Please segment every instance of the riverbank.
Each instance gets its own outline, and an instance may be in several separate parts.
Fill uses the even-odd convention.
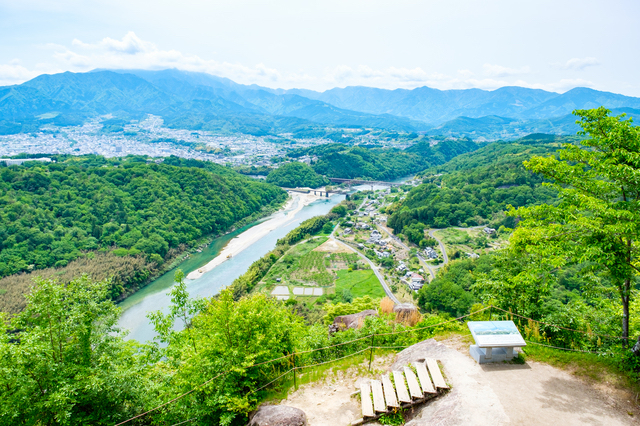
[[[317,195],[294,192],[289,192],[291,198],[280,212],[276,214],[270,219],[249,229],[230,241],[223,249],[218,256],[205,265],[192,272],[187,275],[187,279],[195,280],[201,277],[229,259],[243,251],[272,231],[285,225],[294,219],[296,214],[305,206],[315,201],[324,198]]]

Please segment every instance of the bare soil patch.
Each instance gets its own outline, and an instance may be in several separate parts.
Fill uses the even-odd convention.
[[[352,251],[340,244],[335,240],[329,239],[324,243],[314,249],[313,251],[321,252],[334,253],[352,253]]]

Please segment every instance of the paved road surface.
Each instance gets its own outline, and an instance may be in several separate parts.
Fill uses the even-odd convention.
[[[423,257],[417,251],[416,255],[423,267],[425,267],[429,272],[432,278],[434,280],[436,276],[435,272],[430,265],[428,265]],[[386,233],[397,243],[409,252],[410,248],[402,242],[399,238],[382,226],[379,227]]]
[[[368,258],[362,253],[358,250],[354,248],[350,245],[342,241],[335,238],[333,234],[329,237],[333,240],[343,245],[348,248],[355,253],[368,262],[371,268],[380,282],[384,290],[387,295],[396,305],[401,303],[395,296],[390,289],[376,265]]]
[[[443,255],[443,265],[446,265],[449,261],[445,246],[443,242],[438,238],[434,235],[434,232],[438,230],[436,229],[431,229],[433,230],[429,230],[429,236],[437,241],[440,247],[441,251]]]

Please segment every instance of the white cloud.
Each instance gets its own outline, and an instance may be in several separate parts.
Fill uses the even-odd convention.
[[[596,58],[592,57],[587,57],[583,58],[573,58],[569,60],[561,66],[562,69],[567,70],[582,70],[588,67],[600,65],[600,62]]]
[[[138,37],[135,33],[130,31],[124,36],[122,40],[115,40],[108,37],[104,38],[100,43],[93,44],[84,43],[77,39],[72,40],[72,45],[87,49],[102,49],[109,51],[120,53],[124,53],[132,55],[140,53],[157,51],[158,49],[153,43],[144,41]]]
[[[506,77],[518,75],[527,74],[530,72],[530,67],[526,66],[519,68],[511,68],[498,65],[484,64],[483,66],[484,74],[489,77],[501,78]]]
[[[31,79],[43,73],[37,70],[31,70],[21,65],[19,60],[15,59],[6,64],[0,64],[0,86],[18,84]]]
[[[410,89],[425,86],[442,90],[476,88],[492,90],[505,86],[512,85],[562,92],[578,86],[593,87],[593,82],[579,79],[564,79],[554,83],[540,84],[509,78],[514,76],[530,73],[529,67],[511,68],[498,65],[484,64],[482,71],[484,78],[479,78],[469,69],[458,70],[454,76],[441,73],[428,72],[421,68],[389,67],[380,70],[363,64],[356,67],[341,65],[325,69],[321,75],[310,75],[304,72],[292,73],[279,70],[262,63],[251,66],[208,59],[175,50],[163,50],[151,42],[140,39],[135,33],[129,32],[120,41],[108,37],[94,43],[87,43],[74,38],[70,46],[52,44],[40,46],[51,52],[53,64],[41,64],[30,70],[15,60],[5,65],[0,65],[0,85],[5,85],[21,83],[43,73],[67,71],[82,72],[97,68],[116,69],[143,69],[156,70],[174,68],[188,71],[203,72],[231,79],[242,84],[256,84],[276,88],[313,88],[321,90],[337,86],[341,87],[359,85],[391,89],[401,88]],[[571,66],[587,66],[588,61],[579,62],[571,59]]]

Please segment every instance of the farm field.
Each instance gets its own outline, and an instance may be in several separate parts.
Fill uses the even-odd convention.
[[[351,271],[347,270],[341,270],[337,272],[338,278],[335,285],[335,290],[340,293],[347,289],[353,297],[360,297],[368,295],[374,298],[381,298],[385,296],[385,293],[377,278],[371,269],[366,269],[364,270],[355,270]]]
[[[500,248],[506,244],[506,238],[501,236],[489,237],[483,232],[481,227],[467,228],[459,228],[451,227],[449,228],[441,229],[434,232],[434,236],[443,241],[447,250],[448,257],[452,257],[456,251],[460,252],[460,257],[466,257],[469,253],[473,253],[480,255],[496,249]]]
[[[373,297],[384,297],[384,292],[372,271],[360,270],[366,266],[355,253],[348,252],[341,246],[326,237],[316,237],[300,243],[294,246],[274,264],[259,284],[257,290],[277,297],[282,300],[294,299],[306,302],[314,302],[319,298],[334,294],[344,288],[348,288],[355,297],[368,294]],[[351,268],[357,267],[358,269],[352,272],[347,272]],[[353,277],[346,277],[346,274],[354,274]]]

